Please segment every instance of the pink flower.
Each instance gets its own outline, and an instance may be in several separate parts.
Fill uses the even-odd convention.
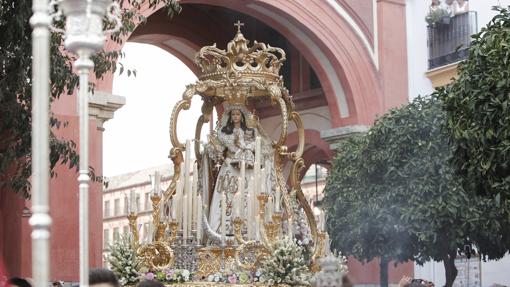
[[[149,272],[145,274],[145,279],[150,280],[154,280],[155,276],[154,273],[150,272]]]
[[[228,276],[228,282],[232,284],[236,284],[237,282],[237,278],[235,274],[231,274],[233,275]]]

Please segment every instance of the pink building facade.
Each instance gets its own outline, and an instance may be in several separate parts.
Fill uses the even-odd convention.
[[[260,41],[286,49],[288,59],[283,70],[284,79],[304,120],[307,139],[304,157],[307,167],[320,160],[330,160],[334,154],[334,143],[354,133],[365,131],[377,116],[392,108],[408,101],[406,18],[405,0],[248,0],[242,1],[220,0],[181,0],[182,13],[170,20],[162,9],[144,8],[142,12],[147,18],[147,23],[140,26],[125,40],[155,45],[175,55],[194,72],[199,72],[191,60],[200,47],[217,43],[221,49],[234,35],[233,23],[238,20],[245,23],[242,31],[247,39]],[[59,166],[58,177],[51,180],[52,252],[51,279],[78,281],[78,194],[77,173]],[[98,174],[102,174],[102,123],[113,116],[113,112],[123,104],[122,98],[112,96],[113,75],[109,75],[97,82],[96,90],[101,92],[93,99],[90,138],[90,163]],[[24,221],[5,217],[0,220],[3,235],[7,225],[15,224],[7,240],[0,238],[0,249],[11,274],[30,277],[30,228]],[[94,182],[91,186],[90,205],[90,265],[102,266],[102,185]],[[64,96],[51,107],[56,115],[69,122],[69,126],[59,131],[62,137],[78,142],[76,100],[75,96]],[[378,262],[371,262],[364,265],[350,259],[350,275],[356,284],[378,284]],[[264,125],[271,132],[278,131],[279,119],[269,106],[255,106]],[[400,265],[395,269],[391,263],[390,282],[397,283],[403,273],[412,276],[413,264]],[[287,144],[291,150],[297,143],[297,135],[291,132]],[[109,41],[105,49],[119,49],[123,46]],[[24,203],[11,210],[19,215]],[[0,204],[5,205],[7,199],[0,197]]]

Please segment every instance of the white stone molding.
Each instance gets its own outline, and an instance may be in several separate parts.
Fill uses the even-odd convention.
[[[97,127],[98,129],[103,130],[103,124],[108,120],[113,119],[115,111],[125,105],[126,101],[125,97],[120,96],[111,94],[106,92],[99,91],[95,91],[95,93],[89,97],[89,115],[91,119],[96,119]]]

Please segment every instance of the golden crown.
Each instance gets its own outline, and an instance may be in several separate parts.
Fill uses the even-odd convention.
[[[218,49],[215,45],[202,47],[195,57],[195,62],[200,68],[203,74],[198,78],[201,80],[213,80],[220,81],[226,79],[232,80],[232,78],[257,78],[277,82],[281,80],[279,73],[281,67],[286,58],[285,53],[281,48],[272,47],[269,45],[255,41],[251,47],[248,47],[249,41],[242,34],[240,28],[243,24],[237,20],[237,33],[233,39],[227,44],[227,50]]]

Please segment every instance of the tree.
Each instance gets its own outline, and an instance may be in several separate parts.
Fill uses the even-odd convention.
[[[371,261],[376,258],[381,258],[380,262],[381,272],[380,276],[381,286],[388,286],[388,263],[392,260],[399,262],[411,260],[417,252],[416,248],[411,245],[410,233],[405,230],[400,220],[400,210],[395,206],[387,203],[393,200],[393,194],[386,192],[381,185],[371,184],[366,176],[369,171],[365,165],[366,152],[369,144],[367,136],[358,136],[347,139],[341,144],[326,183],[324,204],[328,215],[327,225],[332,241],[332,247],[339,250],[344,254],[353,256],[363,262]]]
[[[469,50],[469,58],[458,65],[458,79],[444,89],[439,92],[444,98],[445,108],[447,112],[447,123],[454,152],[453,162],[464,188],[474,190],[479,194],[498,198],[498,202],[502,205],[508,205],[510,198],[510,11],[506,9],[495,7],[499,13],[478,34],[474,35]]]
[[[378,257],[401,261],[413,260],[420,263],[430,260],[444,261],[447,287],[452,285],[457,273],[454,263],[458,250],[466,244],[470,234],[474,234],[488,230],[475,224],[483,217],[474,197],[460,187],[449,162],[451,154],[447,136],[444,131],[445,117],[440,100],[435,96],[423,98],[418,97],[406,106],[391,110],[377,120],[365,136],[348,141],[345,146],[349,147],[338,154],[326,188],[326,202],[336,197],[334,204],[328,207],[329,215],[328,226],[332,233],[334,246],[346,253],[367,260]],[[360,240],[372,236],[381,241],[366,241]],[[351,247],[349,242],[364,246],[356,248]],[[342,233],[339,239],[335,229]],[[467,223],[476,218],[474,225]],[[342,230],[355,230],[344,234]],[[362,229],[368,225],[367,231]],[[358,230],[362,230],[361,237]]]
[[[29,19],[32,15],[32,0],[1,0],[0,5],[0,60],[0,188],[8,187],[26,197],[30,196],[30,184],[28,180],[31,173],[31,117],[32,99],[31,90],[32,58],[31,35],[32,29],[29,24]],[[56,33],[51,34],[51,44],[50,101],[54,101],[64,94],[72,95],[78,83],[78,79],[72,70],[73,56],[63,52],[63,35]],[[118,42],[134,30],[137,24],[145,22],[145,17],[139,13],[141,7],[146,1],[152,9],[163,3],[170,16],[180,11],[180,7],[175,0],[145,0],[141,1],[127,0],[120,0],[123,27],[118,33],[111,35],[112,40]],[[70,168],[77,167],[78,159],[74,142],[58,138],[51,132],[50,139],[50,165],[52,170],[51,175],[55,176],[53,169],[58,163],[67,164]],[[104,74],[116,71],[118,60],[124,55],[119,51],[102,51],[93,57],[95,64],[94,71],[96,78],[100,79]],[[59,120],[55,115],[51,114],[50,127],[54,129],[65,127],[66,123]],[[58,21],[54,25],[62,27],[64,22]],[[98,180],[91,168],[92,178]]]
[[[499,13],[478,34],[473,35],[468,58],[458,66],[458,79],[436,93],[442,100],[447,119],[446,126],[453,151],[452,162],[461,184],[465,190],[472,190],[477,196],[474,218],[470,218],[470,238],[474,241],[482,254],[489,259],[500,259],[510,248],[510,10],[494,7]],[[478,227],[483,227],[481,231],[473,231]]]

